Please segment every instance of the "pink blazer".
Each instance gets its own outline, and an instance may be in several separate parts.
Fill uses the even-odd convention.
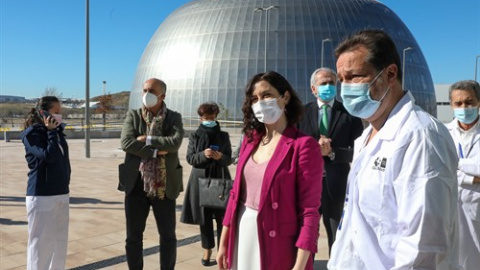
[[[313,253],[317,253],[317,242],[319,234],[319,225],[320,215],[318,210],[321,205],[323,161],[318,143],[315,139],[302,133],[296,127],[290,126],[285,129],[272,157],[267,166],[262,187],[257,220],[262,270],[270,269],[275,270],[290,269],[294,266],[298,247],[307,250]],[[229,267],[231,267],[235,246],[235,240],[237,232],[237,213],[241,189],[241,182],[243,170],[247,161],[260,141],[258,137],[252,142],[247,142],[246,136],[243,141],[235,179],[224,219],[223,224],[229,227],[228,244],[227,254]],[[313,269],[313,261],[310,257],[306,269]]]

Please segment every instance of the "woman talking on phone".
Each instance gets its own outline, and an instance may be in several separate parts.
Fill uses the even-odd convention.
[[[24,130],[21,136],[26,152],[25,156],[29,170],[26,197],[26,202],[28,226],[27,270],[57,269],[65,269],[67,251],[69,216],[69,186],[71,169],[70,167],[68,147],[63,130],[61,111],[61,105],[57,97],[51,96],[44,96],[39,100],[36,108],[32,108],[26,117]]]
[[[217,231],[217,240],[221,234],[223,218],[225,210],[200,207],[199,202],[199,178],[211,177],[214,178],[221,178],[223,170],[223,175],[226,179],[230,179],[230,175],[228,167],[232,162],[231,157],[232,151],[228,132],[221,131],[220,126],[216,118],[219,112],[219,108],[217,103],[204,103],[199,106],[197,112],[200,117],[201,124],[196,131],[189,135],[189,142],[186,159],[192,168],[187,188],[185,194],[183,208],[180,221],[189,224],[200,224],[201,242],[204,253],[200,263],[205,266],[209,266],[212,250],[215,246],[215,241],[213,223],[213,219],[216,219]]]

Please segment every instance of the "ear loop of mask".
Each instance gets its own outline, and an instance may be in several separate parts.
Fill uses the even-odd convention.
[[[381,69],[383,70],[378,74],[377,75],[374,79],[369,85],[368,96],[369,99],[373,101],[372,97],[371,99],[370,91],[371,87],[377,80],[380,76],[385,70],[387,68],[383,68],[385,69]],[[385,97],[388,93],[390,89],[390,86],[388,86],[388,87],[384,94],[383,95],[383,96],[377,101],[381,103]]]

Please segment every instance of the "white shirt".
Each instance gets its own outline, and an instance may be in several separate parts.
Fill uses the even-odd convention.
[[[323,111],[322,106],[324,105],[328,105],[327,110],[328,123],[330,123],[332,108],[334,103],[334,99],[328,102],[324,102],[317,98],[317,104],[319,109],[318,114],[318,125],[320,128],[320,124],[323,116]]]
[[[401,269],[435,269],[439,270],[458,269],[458,249],[457,188],[456,178],[457,158],[453,141],[444,125],[414,104],[413,98],[408,91],[396,105],[383,127],[367,145],[364,143],[372,130],[371,126],[367,127],[361,136],[355,142],[353,163],[349,174],[347,194],[343,217],[333,245],[328,268],[345,270],[354,269],[362,270]]]

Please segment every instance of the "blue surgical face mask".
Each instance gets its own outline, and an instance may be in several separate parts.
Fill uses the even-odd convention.
[[[479,114],[478,115],[479,110],[478,107],[470,107],[466,108],[455,108],[453,112],[454,112],[454,116],[462,123],[466,124],[470,124],[474,122],[477,118]]]
[[[336,86],[334,85],[327,84],[325,85],[321,85],[317,86],[317,96],[323,101],[329,102],[330,101],[336,96]]]
[[[211,128],[216,126],[217,124],[218,123],[214,120],[204,120],[206,121],[202,121],[202,125],[206,126],[204,127],[209,127]]]
[[[372,100],[370,96],[370,88],[373,83],[377,80],[384,70],[382,70],[374,79],[371,83],[341,83],[341,96],[343,100],[343,104],[346,109],[351,115],[364,119],[371,117],[377,110],[383,100],[390,89],[389,86],[380,100]]]

